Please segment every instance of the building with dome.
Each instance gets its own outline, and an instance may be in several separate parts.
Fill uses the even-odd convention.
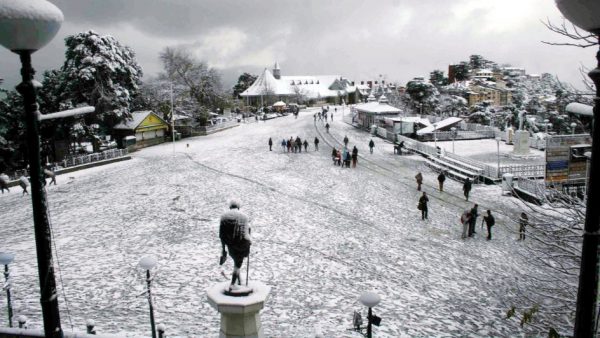
[[[265,69],[252,85],[243,92],[240,95],[248,105],[262,106],[271,104],[277,101],[282,101],[286,103],[311,104],[322,103],[339,104],[343,102],[350,104],[363,101],[364,89],[357,86],[352,82],[339,75],[303,75],[293,76],[281,75],[281,69],[277,61],[272,70]]]

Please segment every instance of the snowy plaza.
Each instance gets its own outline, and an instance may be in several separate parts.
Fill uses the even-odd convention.
[[[527,291],[530,277],[549,273],[530,266],[523,257],[523,243],[517,241],[515,217],[520,211],[517,199],[501,196],[500,186],[475,184],[469,203],[463,199],[462,184],[448,179],[444,193],[437,190],[436,174],[428,169],[419,155],[394,156],[393,145],[375,137],[374,154],[369,154],[367,144],[372,136],[341,121],[341,113],[335,116],[328,135],[321,121],[314,121],[315,108],[301,111],[297,120],[292,116],[241,125],[216,134],[164,144],[133,153],[130,160],[58,176],[58,185],[47,187],[50,220],[56,248],[57,277],[63,328],[83,330],[87,319],[95,320],[98,332],[132,336],[149,335],[148,314],[144,274],[136,265],[141,256],[152,253],[158,258],[153,287],[156,323],[166,323],[168,336],[216,337],[219,329],[219,314],[207,303],[205,290],[217,282],[227,281],[232,266],[231,259],[219,267],[218,219],[233,196],[241,201],[241,210],[250,217],[253,237],[249,277],[273,288],[260,317],[266,337],[314,337],[319,331],[326,337],[360,337],[351,331],[353,311],[367,311],[357,300],[362,291],[373,290],[383,299],[373,312],[382,318],[381,326],[374,329],[376,337],[492,336],[518,336],[523,332],[517,319],[506,319],[506,312],[513,304],[516,286]],[[14,315],[27,315],[30,327],[41,327],[31,201],[16,188],[1,196],[0,248],[16,253],[11,269]],[[497,217],[492,241],[487,241],[478,221],[475,238],[461,239],[460,213],[477,202],[481,212],[490,208]],[[359,150],[358,168],[341,168],[331,163],[331,145],[338,147],[345,134]],[[424,190],[430,195],[429,220],[422,221],[416,206],[419,195],[413,178],[420,170],[424,176]],[[308,153],[283,153],[280,140],[298,136],[310,142]],[[315,151],[312,142],[316,136],[321,140],[319,151]],[[267,149],[269,136],[274,140],[273,151]],[[0,316],[0,326],[6,326],[6,316]],[[495,141],[490,152],[495,154]]]

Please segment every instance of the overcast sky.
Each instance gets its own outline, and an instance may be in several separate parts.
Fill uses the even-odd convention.
[[[525,68],[530,73],[549,72],[579,87],[581,80],[578,69],[581,64],[593,68],[595,51],[591,48],[560,47],[544,45],[541,40],[566,41],[562,37],[547,30],[540,21],[548,19],[561,24],[562,17],[551,0],[298,0],[241,1],[233,0],[51,0],[64,12],[65,20],[56,38],[47,46],[34,54],[33,62],[39,74],[46,69],[61,67],[64,57],[64,37],[90,29],[104,35],[112,35],[135,51],[147,78],[160,71],[159,53],[165,46],[188,46],[199,59],[221,70],[225,84],[228,88],[242,72],[258,73],[266,67],[271,68],[276,60],[280,63],[283,75],[340,75],[356,81],[378,78],[380,73],[389,81],[406,82],[416,76],[427,76],[432,69],[440,69],[447,73],[448,64],[466,60],[472,54],[480,54],[491,60]],[[4,88],[13,87],[19,80],[18,57],[3,48],[0,52],[0,77],[5,79]]]

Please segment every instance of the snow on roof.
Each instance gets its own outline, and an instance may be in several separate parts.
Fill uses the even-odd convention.
[[[389,117],[384,119],[387,120],[391,120],[389,121],[399,122],[414,123],[421,124],[426,126],[430,126],[432,125],[430,121],[429,120],[425,118],[421,118],[418,116],[407,116],[405,117]]]
[[[452,125],[464,121],[460,118],[454,117],[450,117],[446,119],[435,123],[435,127],[433,124],[427,127],[421,129],[417,131],[417,135],[419,135],[431,133],[436,130],[442,129]]]
[[[393,113],[397,114],[402,112],[401,110],[395,107],[391,106],[387,104],[374,101],[375,102],[371,102],[360,104],[358,104],[354,107],[357,111],[362,112],[378,114],[388,114]]]
[[[331,85],[341,76],[337,75],[298,76],[282,76],[277,80],[267,68],[263,72],[250,87],[239,95],[244,97],[266,95],[269,91],[279,96],[295,95],[297,91],[308,98],[313,99],[327,97],[333,97],[338,96],[338,92],[345,94],[344,90],[339,91],[330,89]]]
[[[116,129],[135,130],[142,122],[148,116],[154,113],[151,111],[139,111],[135,112],[131,112],[131,119],[127,119],[120,123],[115,126],[114,129]],[[153,114],[157,117],[162,121],[162,118],[155,114]]]
[[[591,106],[579,103],[574,102],[568,104],[565,109],[568,113],[571,113],[579,115],[588,116],[593,116],[593,107]]]

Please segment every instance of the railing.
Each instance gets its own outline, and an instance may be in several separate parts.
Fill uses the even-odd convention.
[[[509,173],[515,176],[520,177],[545,177],[545,164],[536,164],[534,165],[504,165],[500,167],[500,174],[498,177],[504,174]]]
[[[434,147],[426,144],[404,136],[397,134],[397,138],[398,142],[404,142],[404,146],[412,150],[425,154],[433,156],[435,156],[438,154],[438,150]]]
[[[539,150],[544,150],[546,147],[546,140],[544,139],[539,139],[532,137],[529,138],[530,148],[535,148]]]
[[[535,196],[542,198],[546,195],[546,189],[545,182],[527,178],[528,177],[517,177],[517,184],[518,188],[527,192]]]
[[[79,165],[110,159],[119,157],[124,156],[128,154],[128,149],[111,149],[102,152],[79,156],[74,157],[70,157],[60,162],[64,168]]]

